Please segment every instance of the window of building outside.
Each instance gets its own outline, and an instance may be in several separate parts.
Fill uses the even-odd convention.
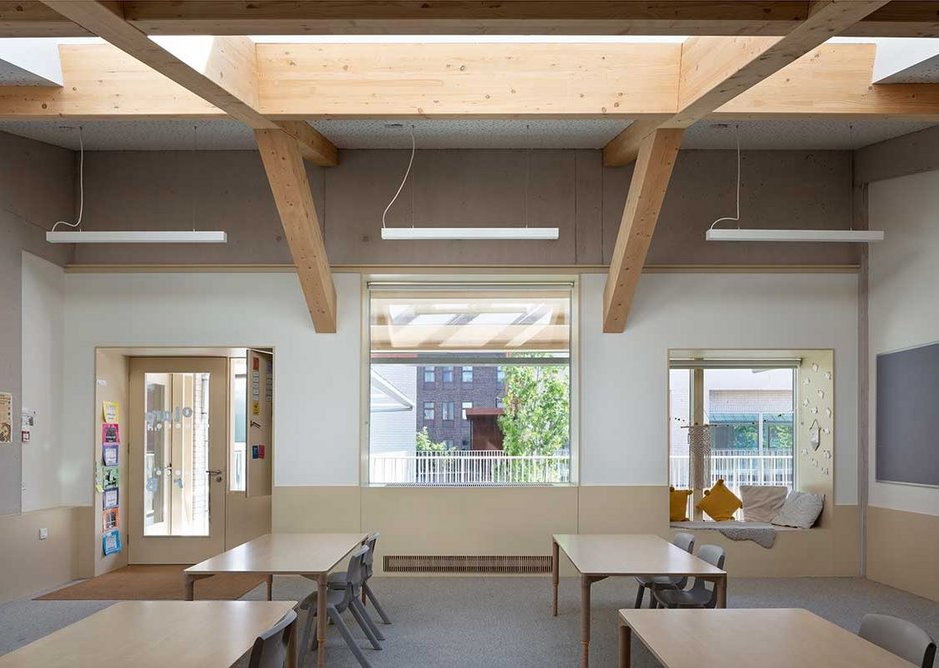
[[[670,461],[669,472],[670,485],[683,489],[690,489],[691,454],[689,448],[688,426],[697,423],[709,425],[710,455],[709,486],[720,479],[739,496],[741,485],[762,485],[785,486],[792,490],[795,485],[794,453],[795,449],[794,394],[797,368],[763,368],[756,366],[733,368],[707,368],[705,360],[697,365],[699,369],[681,368],[684,364],[673,361],[669,374]],[[696,382],[704,383],[702,389],[696,393]],[[704,404],[698,407],[696,397]],[[704,421],[695,420],[696,415]]]
[[[369,454],[368,480],[371,485],[527,485],[562,484],[571,482],[571,284],[395,284],[369,283],[369,319],[370,376],[368,444]],[[436,383],[435,370],[441,368],[442,383]],[[459,368],[460,382],[454,382],[454,368]]]

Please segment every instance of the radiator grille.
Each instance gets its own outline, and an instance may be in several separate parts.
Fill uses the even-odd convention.
[[[389,573],[497,573],[520,574],[539,574],[552,573],[552,560],[551,556],[463,555],[387,555],[383,559],[384,572]]]

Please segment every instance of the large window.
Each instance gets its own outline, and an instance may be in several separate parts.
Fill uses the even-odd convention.
[[[571,284],[448,285],[369,283],[370,404],[369,409],[369,483],[391,485],[527,485],[571,483]],[[437,383],[436,368],[442,369]]]
[[[708,445],[709,459],[703,460],[707,488],[720,478],[737,494],[742,485],[763,485],[786,486],[791,490],[795,485],[794,454],[795,427],[794,418],[794,396],[797,360],[692,360],[672,359],[669,378],[670,452],[670,485],[686,489],[693,486],[692,473],[699,450],[690,446],[691,432],[703,426],[698,432]]]

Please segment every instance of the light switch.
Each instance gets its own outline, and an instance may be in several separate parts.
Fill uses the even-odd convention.
[[[39,538],[40,540],[44,540],[48,538],[48,529],[46,528],[40,528],[39,531]]]

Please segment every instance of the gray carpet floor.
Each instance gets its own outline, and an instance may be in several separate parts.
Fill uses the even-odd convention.
[[[381,651],[373,650],[350,617],[349,623],[374,668],[452,667],[457,668],[579,666],[579,587],[576,579],[561,580],[560,617],[550,617],[550,583],[548,578],[505,577],[501,578],[375,578],[372,582],[393,623],[382,628],[387,639]],[[808,609],[853,632],[866,612],[884,612],[916,621],[935,637],[939,637],[939,603],[868,581],[851,578],[774,579],[730,579],[728,607],[799,607]],[[24,599],[0,605],[0,655],[108,606],[109,602],[39,601]],[[631,606],[636,590],[627,579],[609,579],[593,585],[591,665],[616,666],[616,608]],[[358,666],[336,631],[331,628],[327,642],[327,664],[338,668]],[[299,600],[312,590],[311,583],[301,578],[276,578],[274,598]],[[633,666],[653,667],[659,664],[640,646],[634,651]],[[248,592],[245,599],[263,599],[264,586]],[[306,655],[304,667],[316,665],[312,655]]]

